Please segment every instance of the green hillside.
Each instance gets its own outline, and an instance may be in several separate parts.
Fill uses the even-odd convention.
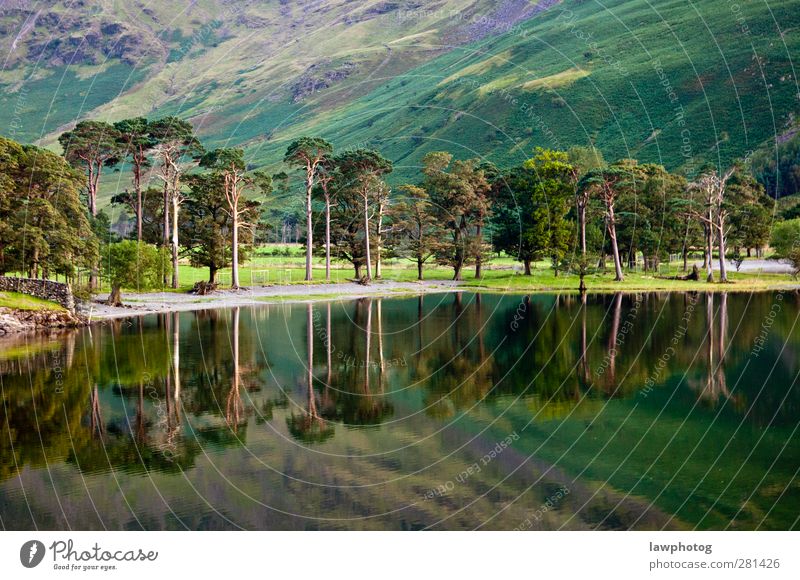
[[[750,152],[789,129],[799,105],[797,81],[791,57],[800,53],[800,13],[792,1],[738,4],[736,13],[727,1],[713,0],[693,5],[680,0],[653,4],[639,0],[616,0],[603,9],[595,2],[566,2],[526,22],[522,31],[457,49],[388,83],[333,114],[313,117],[276,134],[274,141],[298,132],[319,133],[338,143],[371,143],[400,164],[416,165],[425,152],[446,147],[461,156],[485,155],[500,163],[516,162],[528,156],[534,145],[557,147],[594,142],[609,158],[634,157],[690,172],[706,160],[725,163]],[[260,155],[271,160],[280,148],[267,145]]]
[[[0,14],[0,51],[5,57],[0,73],[0,125],[12,127],[15,139],[49,145],[68,122],[85,117],[112,119],[126,116],[179,114],[193,121],[203,136],[217,144],[230,139],[238,143],[259,140],[311,111],[331,111],[379,86],[384,78],[396,76],[453,48],[507,29],[536,12],[536,3],[520,0],[442,0],[431,11],[418,2],[319,0],[244,2],[217,0],[169,3],[97,1],[78,5],[68,0],[14,0]]]
[[[800,102],[792,56],[800,53],[800,12],[791,0],[751,3],[620,0],[605,2],[447,1],[428,6],[418,2],[274,2],[237,8],[210,0],[193,4],[187,15],[180,7],[120,8],[118,2],[102,2],[90,21],[118,39],[111,49],[95,38],[94,49],[81,51],[82,64],[64,64],[65,54],[41,49],[41,35],[54,34],[52,19],[21,35],[0,77],[0,125],[15,128],[12,137],[55,147],[56,133],[78,117],[114,119],[143,113],[152,117],[174,113],[192,120],[207,144],[245,144],[254,164],[277,169],[287,142],[300,134],[320,134],[340,146],[374,146],[398,164],[395,180],[405,178],[428,150],[449,149],[459,157],[484,156],[503,165],[525,159],[535,145],[555,147],[594,143],[610,158],[634,157],[690,172],[704,161],[728,163],[791,131]],[[6,31],[19,30],[32,15],[0,18]],[[130,43],[125,36],[136,35],[148,48]],[[51,2],[54,14],[66,13],[61,3]]]

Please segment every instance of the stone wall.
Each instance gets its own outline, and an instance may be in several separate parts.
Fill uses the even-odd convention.
[[[58,303],[73,313],[75,312],[75,301],[70,286],[67,284],[45,280],[22,278],[0,276],[0,291],[16,292],[29,295]]]

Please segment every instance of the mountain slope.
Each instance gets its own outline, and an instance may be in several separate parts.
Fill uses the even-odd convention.
[[[520,31],[456,49],[387,83],[331,115],[320,115],[275,134],[273,140],[288,139],[293,132],[319,133],[339,143],[370,143],[401,164],[416,165],[425,152],[446,147],[460,156],[484,155],[500,163],[515,163],[527,157],[535,145],[554,147],[594,143],[610,158],[634,157],[691,172],[707,161],[726,164],[775,139],[793,125],[800,102],[793,55],[800,55],[800,14],[792,1],[734,5],[724,0],[711,0],[693,5],[682,0],[649,3],[638,0],[618,0],[601,7],[596,2],[566,2],[523,23]],[[268,144],[260,151],[264,159],[274,159],[282,144],[271,151]]]
[[[536,12],[535,4],[522,0],[447,0],[436,3],[435,10],[421,9],[422,2],[323,0],[251,2],[212,0],[168,3],[53,0],[42,2],[16,0],[0,14],[0,49],[5,58],[0,78],[0,123],[16,125],[17,138],[53,143],[54,134],[76,118],[86,117],[115,119],[125,116],[179,114],[194,121],[201,135],[218,144],[232,137],[237,143],[264,136],[307,109],[328,111],[370,91],[378,84],[374,78],[397,75],[448,50],[450,46],[466,43],[504,29]],[[394,44],[397,39],[436,39],[425,51]],[[482,26],[473,23],[472,14],[494,23]]]
[[[56,133],[80,116],[114,120],[123,116],[177,114],[192,120],[208,145],[245,144],[253,164],[277,169],[288,141],[301,134],[321,134],[339,146],[375,146],[399,165],[396,179],[408,178],[426,151],[447,148],[460,157],[480,155],[505,165],[525,159],[535,145],[555,147],[594,143],[611,159],[631,156],[691,172],[707,161],[725,164],[756,149],[793,126],[800,92],[792,56],[800,53],[800,15],[793,0],[735,3],[725,0],[647,2],[643,0],[528,2],[523,0],[412,2],[319,0],[242,3],[206,0],[165,7],[149,3],[39,3],[19,1],[0,16],[5,67],[0,73],[0,123],[12,129],[12,137],[54,146]],[[45,42],[47,38],[60,40],[55,50]]]

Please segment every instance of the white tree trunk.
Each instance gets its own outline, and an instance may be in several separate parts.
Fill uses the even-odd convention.
[[[307,228],[306,255],[306,269],[305,280],[310,281],[313,279],[312,264],[312,255],[313,235],[312,230],[313,226],[312,221],[312,202],[311,198],[313,186],[313,170],[309,170],[307,179],[306,200],[306,224]]]
[[[372,278],[371,271],[370,240],[369,231],[368,197],[368,194],[366,192],[364,196],[365,230],[365,243],[366,245],[365,250],[366,272],[366,279],[370,282]]]
[[[175,194],[172,199],[172,217],[173,221],[172,232],[172,262],[173,266],[172,279],[172,288],[177,289],[179,286],[179,272],[178,263],[179,241],[178,224],[179,202],[177,195]]]
[[[238,231],[239,227],[238,218],[238,207],[235,206],[232,213],[233,214],[232,237],[232,289],[238,289],[240,285],[239,279],[238,248]]]

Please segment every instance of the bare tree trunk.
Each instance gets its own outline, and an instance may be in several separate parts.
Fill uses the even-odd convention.
[[[238,206],[235,206],[232,212],[232,219],[233,223],[232,226],[232,288],[237,290],[240,286],[239,281],[239,264],[238,231],[239,227],[238,218]]]
[[[143,235],[143,203],[141,187],[141,168],[138,162],[134,164],[134,186],[136,193],[136,209],[137,231],[137,241],[141,242]]]
[[[476,228],[476,236],[478,244],[478,248],[476,256],[475,275],[475,279],[480,279],[482,275],[482,261],[481,244],[482,228],[479,224]]]
[[[718,221],[718,236],[719,258],[719,265],[720,271],[719,278],[721,283],[725,283],[728,282],[725,260],[726,248],[726,244],[724,228],[724,218],[719,214]]]
[[[584,202],[578,202],[577,207],[578,212],[579,230],[581,256],[585,258],[587,250],[586,247],[586,206]]]
[[[372,268],[370,252],[369,218],[368,209],[368,201],[367,192],[364,196],[365,230],[365,247],[366,277],[367,281],[371,281],[372,277],[371,272]]]
[[[706,247],[705,251],[706,257],[705,264],[707,276],[706,281],[710,283],[714,281],[713,276],[713,223],[709,222],[706,226]],[[709,209],[709,219],[711,216],[711,212]]]
[[[453,281],[462,281],[462,270],[464,262],[464,251],[462,245],[462,241],[463,237],[462,230],[464,227],[464,220],[462,216],[461,224],[457,226],[455,233],[455,248],[454,271]]]
[[[376,255],[375,274],[375,278],[380,279],[382,274],[381,269],[381,255],[382,251],[381,242],[382,241],[381,234],[383,211],[383,203],[378,203],[378,210],[376,234]]]
[[[176,290],[179,286],[179,273],[178,262],[179,242],[178,223],[179,201],[177,195],[175,191],[172,199],[173,211],[172,220],[173,218],[172,239],[172,288]]]
[[[88,185],[87,190],[90,213],[92,217],[97,217],[97,204],[96,200],[97,196],[97,180],[95,176],[94,166],[92,162],[89,162],[88,167]],[[92,267],[89,278],[89,285],[90,289],[95,289],[99,288],[99,268],[95,263]],[[98,174],[100,170],[98,165]]]
[[[523,259],[524,267],[524,273],[527,277],[531,275],[531,260],[529,259],[525,259],[524,261]]]
[[[169,195],[169,190],[168,185],[165,181],[164,187],[163,198],[164,203],[163,210],[163,245],[166,249],[170,244],[170,218]],[[166,287],[167,283],[167,275],[166,270],[163,273],[162,280],[163,286]]]
[[[615,281],[623,281],[624,277],[622,269],[617,239],[613,206],[609,206],[608,227],[609,236],[611,240],[615,269],[615,275],[616,273]]]
[[[111,292],[107,300],[107,304],[111,306],[122,306],[121,293],[121,288],[119,284],[113,284]]]
[[[326,269],[326,281],[330,281],[331,277],[331,263],[330,240],[330,198],[326,193],[325,200],[325,211],[326,213],[325,217],[326,221],[325,232],[325,243],[326,261],[325,265]]]
[[[94,190],[94,163],[89,161],[88,166],[87,195],[88,197],[89,210],[92,217],[96,217],[96,193]]]
[[[461,261],[457,261],[454,267],[454,275],[453,280],[456,281],[461,281],[462,279],[462,265]]]
[[[418,258],[417,262],[418,270],[418,280],[422,281],[423,279],[423,275],[424,263],[422,259]]]
[[[312,264],[312,247],[313,243],[312,220],[312,200],[313,178],[313,170],[309,170],[307,176],[306,205],[306,225],[307,229],[306,252],[306,267],[305,280],[310,281],[313,279]]]
[[[39,251],[38,247],[34,248],[32,260],[32,271],[30,277],[36,279],[39,277]]]

